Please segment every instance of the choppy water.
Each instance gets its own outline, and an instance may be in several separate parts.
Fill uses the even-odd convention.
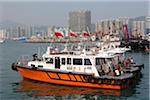
[[[94,89],[89,88],[73,87],[55,85],[44,83],[28,80],[24,80],[18,73],[11,70],[11,64],[17,60],[20,56],[25,55],[31,55],[38,52],[38,48],[41,48],[39,49],[42,53],[43,52],[45,51],[48,44],[40,44],[24,43],[13,41],[6,41],[6,43],[2,44],[0,44],[0,100],[27,100],[25,99],[31,100],[35,100],[33,99],[40,100],[50,99],[53,100],[81,100],[92,100],[121,100],[149,100],[149,54],[147,53],[138,52],[138,53],[133,52],[131,53],[127,53],[127,55],[129,55],[133,56],[138,63],[144,63],[145,67],[142,72],[143,76],[136,85],[135,87],[127,90],[119,91],[114,90]]]

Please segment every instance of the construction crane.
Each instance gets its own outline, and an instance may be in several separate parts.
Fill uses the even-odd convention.
[[[124,38],[126,42],[129,42],[129,36],[128,29],[126,24],[123,24],[122,26],[123,28]]]

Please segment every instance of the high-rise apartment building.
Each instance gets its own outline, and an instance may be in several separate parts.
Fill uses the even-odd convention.
[[[6,39],[6,30],[1,29],[0,32],[0,38],[5,39]]]
[[[139,36],[144,36],[145,30],[145,22],[143,21],[133,21],[132,31],[132,35],[136,38],[141,37]]]
[[[91,31],[91,12],[87,10],[88,11],[75,11],[69,12],[69,28],[73,31],[78,32],[87,31]]]
[[[150,16],[147,16],[145,20],[145,22],[146,34],[150,33]]]
[[[20,26],[18,26],[17,30],[18,28],[18,37],[22,37],[26,36],[26,31],[24,27]]]

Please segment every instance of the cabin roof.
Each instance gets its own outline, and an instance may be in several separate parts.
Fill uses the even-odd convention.
[[[92,55],[84,54],[78,54],[80,55],[76,54],[43,54],[43,57],[63,57],[68,58],[66,57],[75,58],[112,58],[116,56],[115,54],[109,53],[101,53],[93,55],[91,54]]]

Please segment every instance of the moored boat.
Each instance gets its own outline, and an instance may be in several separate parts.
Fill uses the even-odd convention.
[[[5,39],[0,39],[0,43],[4,43],[5,41]]]
[[[13,70],[17,70],[23,77],[29,79],[39,81],[56,84],[74,86],[78,86],[95,88],[110,89],[117,89],[119,90],[128,88],[133,85],[134,77],[134,73],[130,72],[130,73],[125,72],[121,66],[120,65],[120,58],[118,61],[118,55],[115,53],[110,53],[103,51],[98,52],[100,53],[90,51],[86,51],[86,49],[81,49],[81,48],[77,51],[78,50],[74,50],[70,49],[69,51],[66,47],[64,50],[60,51],[56,48],[48,47],[46,53],[44,54],[40,60],[35,53],[32,60],[19,60],[18,62],[13,64],[12,67]]]

